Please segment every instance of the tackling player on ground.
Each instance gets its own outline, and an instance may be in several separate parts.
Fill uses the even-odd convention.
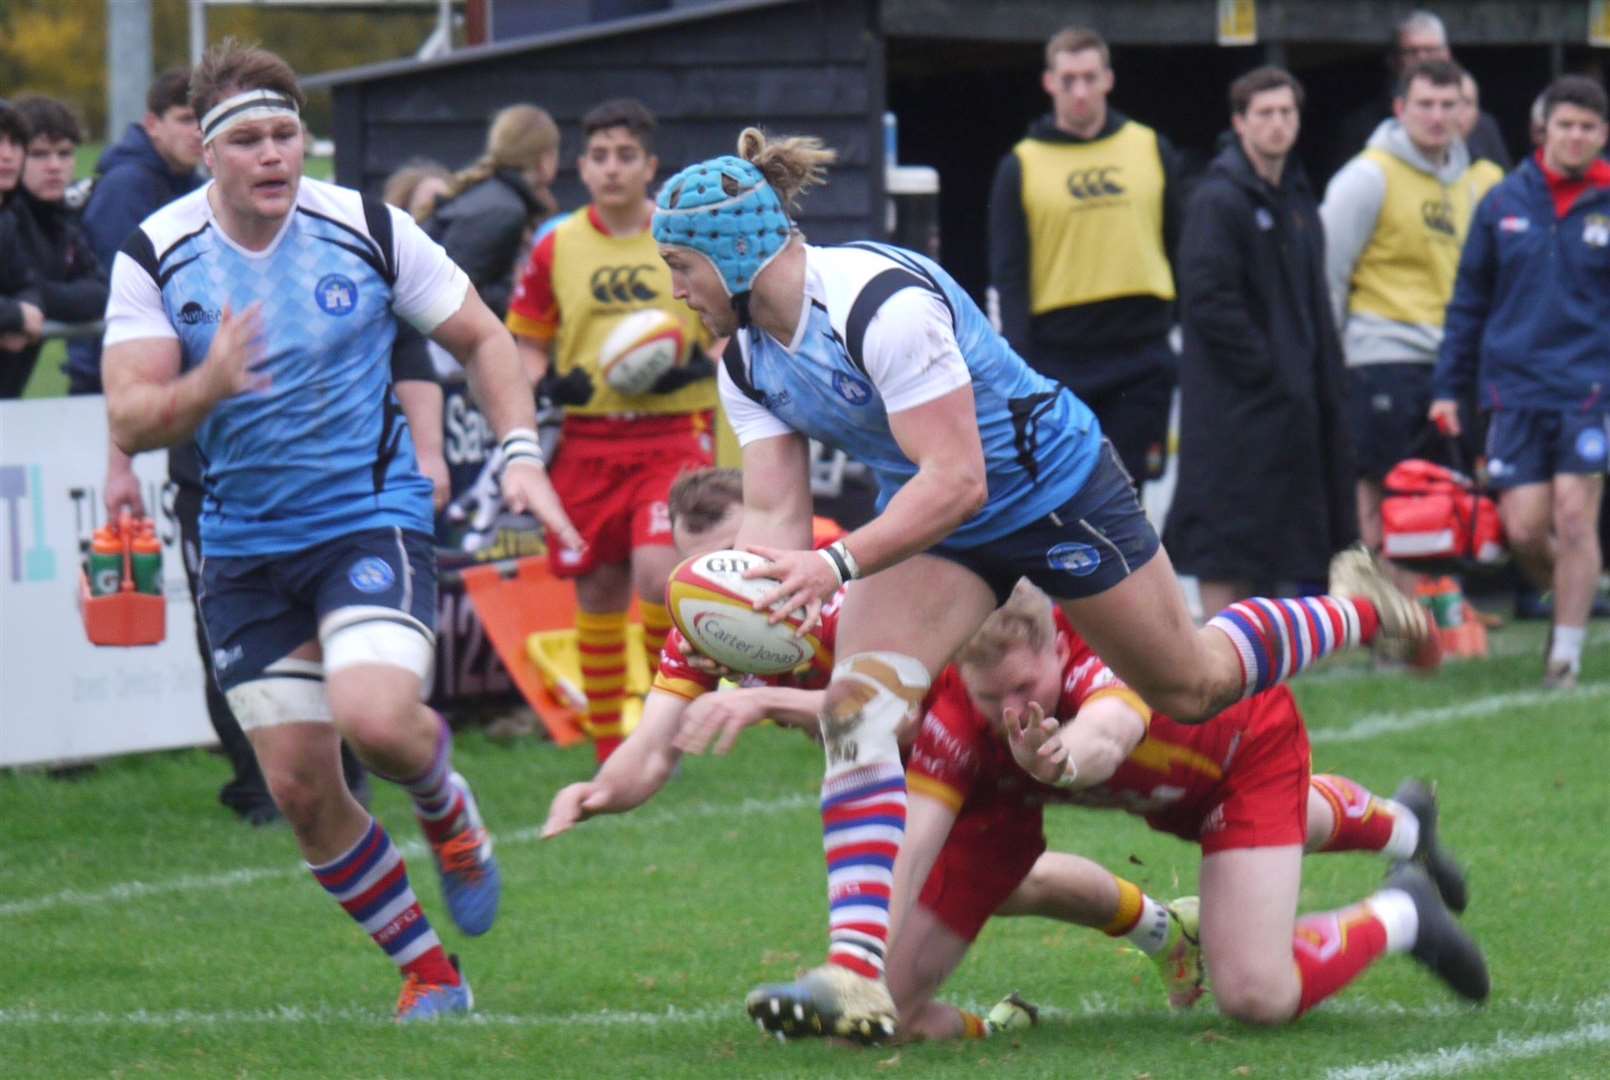
[[[1409,952],[1467,1000],[1484,1001],[1490,986],[1482,953],[1449,913],[1466,905],[1464,874],[1438,843],[1436,802],[1428,787],[1411,779],[1386,801],[1340,775],[1310,776],[1309,746],[1302,719],[1288,688],[1277,687],[1230,707],[1205,724],[1185,726],[1149,709],[1065,623],[1058,626],[1046,595],[1023,581],[1005,606],[991,615],[940,680],[911,755],[909,828],[895,873],[896,927],[888,970],[905,1037],[952,1037],[965,1029],[966,1016],[931,999],[991,914],[1018,913],[1044,895],[1042,809],[1047,802],[1113,808],[1143,816],[1151,827],[1201,844],[1200,943],[1219,1010],[1246,1023],[1279,1024],[1300,1015],[1348,984],[1384,952]],[[1351,908],[1296,918],[1305,851],[1376,851],[1396,860],[1382,889]]]
[[[146,219],[113,263],[103,369],[112,438],[127,454],[195,437],[205,474],[200,608],[220,681],[313,876],[406,976],[396,1016],[406,1022],[470,1009],[471,993],[418,904],[400,854],[385,830],[349,793],[340,769],[339,742],[344,736],[371,769],[405,787],[435,854],[450,915],[467,935],[485,933],[496,915],[501,885],[490,841],[468,785],[452,768],[450,734],[443,719],[420,702],[434,647],[435,585],[431,483],[422,476],[389,379],[397,318],[405,319],[463,361],[504,449],[504,499],[535,514],[560,544],[581,544],[549,485],[536,444],[533,410],[512,341],[461,272],[407,215],[353,191],[303,177],[302,90],[288,64],[272,53],[227,40],[210,51],[192,75],[191,92],[213,181]]]
[[[1366,553],[1349,553],[1333,583],[1339,595],[1289,600],[1248,599],[1194,628],[1169,564],[1091,410],[1069,392],[1032,371],[991,327],[981,310],[938,264],[916,253],[870,242],[827,248],[808,246],[788,215],[803,189],[822,181],[834,155],[813,138],[771,139],[751,128],[739,137],[739,154],[701,162],[672,177],[660,191],[652,226],[679,298],[686,300],[716,336],[732,335],[719,373],[723,403],[743,448],[745,512],[738,541],[771,561],[752,573],[782,582],[756,609],[814,611],[849,580],[867,579],[847,595],[840,618],[838,661],[820,718],[827,758],[821,801],[831,882],[828,961],[791,984],[757,987],[746,1004],[757,1020],[786,1031],[797,1012],[811,1018],[796,1030],[874,1041],[893,1035],[896,1011],[883,979],[893,861],[904,830],[906,792],[899,749],[937,672],[1025,574],[1056,597],[1069,617],[1147,702],[1191,723],[1287,678],[1323,655],[1380,638],[1434,650],[1434,635],[1423,610],[1392,587]],[[880,484],[879,515],[824,551],[810,550],[809,439],[817,439],[869,465]],[[843,851],[874,837],[876,854],[848,859]]]

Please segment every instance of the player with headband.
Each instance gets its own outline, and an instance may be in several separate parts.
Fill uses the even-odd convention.
[[[993,329],[977,306],[937,262],[878,242],[827,248],[808,245],[789,216],[801,191],[822,181],[834,154],[813,137],[771,139],[752,127],[739,137],[739,153],[694,164],[665,182],[652,225],[675,289],[717,336],[732,335],[719,372],[722,399],[743,450],[745,512],[738,542],[770,560],[754,572],[781,582],[757,607],[808,608],[807,631],[823,601],[852,577],[866,580],[847,594],[839,619],[837,661],[820,719],[828,763],[821,793],[830,911],[828,961],[792,983],[756,988],[746,1005],[763,1028],[878,1041],[894,1033],[895,1010],[883,978],[895,860],[904,832],[906,789],[899,751],[935,674],[1025,575],[1049,593],[1099,654],[1154,708],[1187,723],[1201,722],[1337,650],[1382,640],[1434,664],[1434,634],[1420,606],[1394,589],[1366,552],[1346,552],[1333,569],[1333,595],[1291,600],[1249,599],[1194,628],[1170,565],[1095,417],[1073,394],[1032,371]],[[870,467],[880,482],[879,515],[826,550],[810,550],[809,438],[840,448]]]
[[[343,736],[372,769],[405,787],[435,855],[449,912],[467,935],[487,932],[497,912],[501,885],[490,839],[468,785],[452,768],[450,734],[442,718],[421,703],[434,649],[435,575],[430,482],[418,471],[406,422],[390,389],[389,361],[398,318],[405,319],[463,361],[506,456],[502,495],[513,507],[534,512],[558,544],[579,544],[546,477],[535,436],[532,402],[510,338],[459,269],[405,214],[347,189],[303,177],[302,94],[293,71],[274,53],[225,40],[193,72],[190,101],[202,120],[205,159],[214,180],[143,221],[114,260],[103,370],[112,437],[128,453],[195,437],[204,467],[202,614],[220,680],[313,876],[396,964],[405,978],[396,1018],[407,1022],[470,1009],[471,991],[421,910],[399,852],[383,827],[347,792],[338,761]]]

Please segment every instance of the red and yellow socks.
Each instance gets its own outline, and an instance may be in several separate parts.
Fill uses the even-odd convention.
[[[627,677],[626,648],[626,612],[603,613],[577,612],[576,622],[583,692],[587,699],[587,714],[582,723],[583,730],[593,740],[597,761],[602,764],[619,744],[623,736],[622,717]]]
[[[669,609],[664,605],[639,599],[639,604],[642,620],[644,650],[648,661],[648,669],[651,681],[659,669],[660,656],[672,623]]]
[[[1408,858],[1414,854],[1419,838],[1419,822],[1411,811],[1392,800],[1375,796],[1361,785],[1345,777],[1329,774],[1317,774],[1310,778],[1310,789],[1326,802],[1332,814],[1333,826],[1330,837],[1319,846],[1319,851],[1374,851],[1396,858]]]

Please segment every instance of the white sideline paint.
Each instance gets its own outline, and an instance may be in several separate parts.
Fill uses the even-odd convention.
[[[348,1007],[311,1008],[284,1006],[275,1008],[210,1012],[193,1010],[67,1013],[56,1010],[0,1009],[0,1027],[31,1027],[36,1026],[173,1028],[281,1025],[294,1026],[369,1025],[394,1027],[395,1016],[389,1011]],[[669,1005],[661,1012],[602,1010],[583,1013],[526,1015],[476,1012],[452,1019],[452,1025],[546,1028],[556,1025],[571,1027],[649,1027],[731,1022],[744,1019],[740,1008],[733,1003],[722,1007],[684,1009]]]
[[[1372,715],[1344,727],[1309,729],[1310,743],[1338,743],[1362,741],[1382,735],[1400,733],[1462,720],[1479,718],[1515,709],[1554,704],[1568,704],[1595,700],[1610,695],[1610,683],[1594,683],[1569,691],[1539,689],[1495,695],[1444,707]]]
[[[87,1028],[115,1026],[160,1029],[180,1027],[392,1025],[395,1018],[389,1011],[348,1007],[277,1006],[272,1008],[210,1011],[185,1009],[158,1011],[140,1009],[118,1014],[101,1010],[77,1013],[58,1010],[0,1009],[0,1028],[56,1026]],[[688,1026],[744,1020],[736,1003],[683,1007],[669,1005],[658,1011],[603,1010],[562,1014],[522,1014],[474,1012],[451,1023],[524,1028],[575,1027],[639,1027]],[[1418,1007],[1359,1001],[1337,1001],[1320,1006],[1326,1011],[1365,1017],[1434,1019],[1469,1014],[1470,1006],[1436,1003]],[[1042,1006],[1041,1015],[1044,1020],[1066,1023],[1079,1019],[1096,1019],[1137,1015],[1133,1002],[1098,994],[1084,996],[1074,1007]],[[1564,1012],[1582,1013],[1610,1004],[1610,997],[1572,1006],[1556,1000],[1505,1003],[1505,1008],[1530,1014],[1555,1015]],[[1448,1073],[1358,1074],[1344,1070],[1327,1074],[1326,1080],[1394,1080],[1401,1076],[1444,1075]],[[1154,1017],[1161,1022],[1185,1024],[1194,1014],[1157,1007]],[[1567,1032],[1525,1041],[1571,1036],[1578,1031],[1602,1026],[1610,1034],[1610,1025],[1595,1022]],[[960,1004],[982,1015],[989,1007],[977,1002]],[[1380,1066],[1358,1066],[1354,1069],[1374,1069]]]
[[[1370,1064],[1330,1070],[1324,1074],[1324,1080],[1410,1080],[1422,1077],[1447,1077],[1475,1069],[1536,1058],[1559,1052],[1597,1044],[1610,1043],[1610,1023],[1600,1021],[1586,1023],[1565,1031],[1521,1038],[1501,1033],[1492,1043],[1479,1047],[1467,1044],[1454,1048],[1442,1048],[1426,1054],[1412,1055]]]
[[[69,890],[34,898],[0,904],[0,918],[24,915],[66,906],[87,907],[170,893],[237,888],[262,880],[297,877],[309,873],[301,863],[285,866],[245,869],[210,875],[187,875],[159,882],[125,882],[92,892]],[[736,803],[700,804],[672,811],[646,813],[639,815],[605,815],[591,820],[589,829],[614,821],[617,826],[637,824],[653,826],[684,820],[715,816],[741,816],[780,813],[817,805],[817,795],[798,794],[769,800],[747,798]],[[497,844],[526,843],[541,839],[540,825],[493,834]],[[417,859],[427,855],[427,845],[419,839],[396,843],[405,859]]]

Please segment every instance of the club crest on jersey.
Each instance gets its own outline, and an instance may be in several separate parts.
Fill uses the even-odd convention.
[[[1605,432],[1597,428],[1589,427],[1579,432],[1575,442],[1576,455],[1585,462],[1596,463],[1604,460],[1607,450],[1607,442]]]
[[[1053,547],[1046,552],[1047,563],[1051,569],[1082,577],[1092,574],[1099,566],[1101,559],[1100,553],[1090,545],[1078,542],[1064,542]]]
[[[1591,214],[1586,216],[1584,224],[1583,239],[1586,244],[1597,247],[1603,247],[1610,246],[1610,216],[1599,214]]]
[[[848,403],[855,406],[865,405],[872,398],[872,388],[868,383],[848,373],[836,371],[833,375],[832,383],[835,391]]]
[[[334,316],[345,316],[355,308],[358,297],[357,287],[352,280],[341,274],[328,274],[320,279],[314,289],[315,299],[319,307],[327,314]]]
[[[363,593],[374,594],[382,592],[391,587],[395,580],[395,573],[385,560],[372,556],[367,556],[355,562],[350,569],[348,576],[353,587]]]

